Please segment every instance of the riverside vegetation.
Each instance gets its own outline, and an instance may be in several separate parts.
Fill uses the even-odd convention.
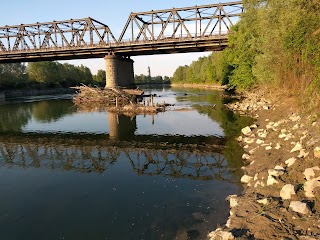
[[[0,90],[21,89],[27,88],[32,89],[65,88],[79,86],[82,84],[89,86],[105,87],[106,75],[105,70],[98,70],[97,74],[93,74],[89,68],[82,65],[76,66],[66,63],[62,64],[54,61],[53,62],[47,61],[49,62],[38,62],[25,64],[23,63],[16,63],[0,64]],[[170,84],[170,78],[166,76],[165,77],[159,76],[153,77],[141,74],[139,75],[135,75],[134,80],[136,84]]]
[[[228,84],[229,89],[248,90],[258,86],[265,86],[272,91],[280,88],[290,90],[291,94],[295,94],[303,107],[313,108],[319,106],[320,86],[320,4],[319,0],[288,0],[284,1],[272,0],[244,0],[245,11],[236,25],[232,28],[229,38],[229,46],[222,52],[213,53],[194,62],[189,66],[181,66],[176,70],[172,79],[172,83],[215,83]]]
[[[34,62],[26,65],[22,63],[0,64],[0,89],[6,90],[11,89],[23,89],[27,88],[34,89],[53,88],[77,86],[81,83],[88,85],[104,86],[105,84],[106,75],[104,70],[99,70],[96,75],[93,75],[88,67],[82,66],[76,66],[66,63],[62,64],[57,62]]]

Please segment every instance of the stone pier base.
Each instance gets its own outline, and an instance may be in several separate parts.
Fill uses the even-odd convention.
[[[106,69],[106,88],[109,87],[118,87],[116,86],[125,87],[130,87],[134,86],[134,69],[133,65],[134,61],[132,59],[120,56],[112,55],[106,55],[104,59],[105,59]]]

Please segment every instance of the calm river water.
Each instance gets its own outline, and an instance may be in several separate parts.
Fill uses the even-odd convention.
[[[226,221],[228,214],[228,205],[224,199],[230,194],[237,194],[242,190],[239,182],[242,150],[233,139],[251,120],[234,114],[223,107],[224,102],[219,91],[180,89],[165,87],[146,89],[146,93],[157,93],[156,101],[174,104],[170,111],[152,116],[128,116],[105,112],[80,110],[73,106],[70,95],[34,97],[10,100],[0,106],[0,239],[10,240],[21,239],[122,239],[204,239],[208,232]]]

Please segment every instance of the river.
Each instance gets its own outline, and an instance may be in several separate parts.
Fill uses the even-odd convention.
[[[222,91],[169,88],[171,87],[152,87],[144,89],[146,93],[156,94],[155,102],[175,104],[167,111],[153,116],[149,115],[128,116],[94,110],[90,111],[76,108],[71,101],[72,95],[47,96],[12,99],[0,105],[0,227],[1,239],[11,240],[20,239],[196,239],[205,239],[207,233],[226,221],[229,209],[225,199],[229,194],[239,194],[242,190],[240,182],[242,149],[234,139],[242,127],[247,126],[252,120],[229,111],[223,105],[227,100],[221,97]]]

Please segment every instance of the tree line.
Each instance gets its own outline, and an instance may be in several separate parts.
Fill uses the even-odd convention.
[[[105,70],[99,70],[96,75],[93,75],[88,67],[82,66],[76,66],[66,63],[62,64],[58,62],[34,62],[26,64],[20,63],[0,64],[0,89],[8,89],[31,88],[49,88],[68,87],[80,85],[82,83],[88,85],[94,86],[94,85],[102,87],[105,85],[106,75]]]
[[[201,58],[197,61],[193,62],[190,66],[181,66],[175,71],[172,82],[209,83],[216,83],[229,84],[229,88],[236,88],[242,90],[249,89],[258,85],[266,84],[270,86],[282,87],[303,93],[303,96],[320,96],[320,5],[318,0],[288,0],[284,1],[274,0],[243,0],[245,10],[237,24],[231,29],[229,37],[229,46],[222,52],[213,53],[207,57]]]
[[[168,76],[163,76],[165,77],[159,76],[153,76],[141,74],[139,75],[135,75],[134,78],[134,83],[137,84],[170,84],[171,80]]]

